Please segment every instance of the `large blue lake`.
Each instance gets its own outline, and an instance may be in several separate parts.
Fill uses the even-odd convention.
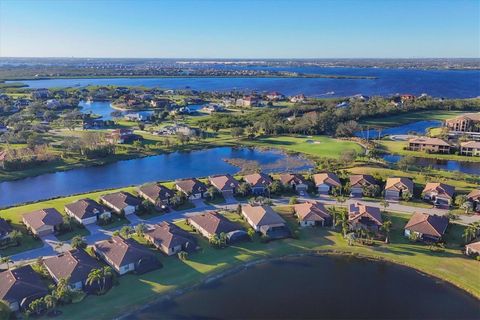
[[[417,95],[424,93],[437,97],[456,98],[466,98],[480,96],[480,71],[430,70],[406,69],[358,68],[339,68],[304,67],[300,68],[275,68],[276,70],[291,71],[313,74],[368,76],[377,77],[377,79],[338,79],[316,78],[112,78],[90,79],[57,79],[21,81],[33,88],[43,88],[84,86],[91,85],[106,85],[158,87],[173,89],[179,89],[188,88],[205,91],[227,91],[231,90],[252,91],[278,91],[288,95],[303,93],[309,96],[332,96],[338,97],[359,94],[370,95],[391,95],[397,93],[409,93]],[[258,69],[269,69],[264,67],[258,67]],[[334,92],[330,95],[324,95],[324,94]]]
[[[220,147],[206,150],[187,152],[179,152],[117,162],[101,166],[74,169],[66,171],[46,174],[14,181],[0,182],[0,207],[4,207],[27,202],[40,200],[103,189],[137,185],[148,182],[171,180],[190,177],[203,177],[215,174],[236,173],[240,169],[227,163],[222,159],[241,159],[255,161],[266,171],[302,171],[311,168],[308,162],[297,157],[289,156],[276,151],[262,151],[257,149]]]

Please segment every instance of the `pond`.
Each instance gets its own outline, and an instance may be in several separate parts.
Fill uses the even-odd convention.
[[[429,128],[434,128],[442,126],[442,122],[437,120],[426,120],[424,121],[419,121],[398,126],[394,127],[386,128],[382,130],[373,129],[367,130],[363,130],[354,134],[358,137],[365,138],[376,138],[385,136],[390,135],[406,135],[411,133],[415,133],[421,135],[426,134]]]
[[[215,174],[229,173],[233,174],[239,171],[239,168],[224,161],[226,159],[243,159],[257,162],[261,168],[267,172],[282,171],[304,171],[309,169],[313,166],[306,160],[302,158],[285,154],[274,150],[268,151],[246,148],[219,147],[215,148],[189,152],[178,152],[116,162],[106,165],[76,169],[60,172],[46,174],[14,181],[0,182],[0,207],[10,206],[26,202],[35,201],[103,189],[137,185],[148,182],[172,180],[180,178],[195,177],[203,177]]]
[[[478,319],[480,315],[480,304],[474,297],[448,284],[423,275],[414,270],[392,264],[350,257],[320,257],[308,256],[287,259],[260,264],[221,279],[213,281],[174,299],[154,304],[126,318],[130,320],[163,319]]]
[[[439,159],[429,158],[414,157],[415,161],[415,166],[424,167],[431,167],[435,169],[445,170],[450,171],[457,171],[465,173],[470,174],[480,175],[480,162],[473,162],[450,160],[443,160]],[[404,156],[398,155],[389,155],[391,154],[381,157],[386,161],[392,163],[396,163]]]
[[[79,103],[79,107],[81,107],[81,111],[86,114],[90,113],[100,116],[102,120],[112,120],[112,116],[111,113],[115,111],[120,111],[112,108],[110,101],[87,101],[81,100]],[[124,115],[128,113],[139,113],[139,114],[147,117],[153,114],[153,111],[146,110],[140,111],[133,110],[128,112],[126,111],[121,111],[121,114]]]

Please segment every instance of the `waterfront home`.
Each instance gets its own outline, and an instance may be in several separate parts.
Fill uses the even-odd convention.
[[[56,209],[52,208],[47,208],[24,214],[22,217],[22,220],[26,227],[34,234],[38,236],[45,236],[53,233],[59,229],[63,222],[63,217]]]
[[[223,107],[223,106],[215,104],[209,104],[202,107],[201,111],[206,113],[211,114],[215,112],[221,112],[225,110]]]
[[[282,100],[286,97],[284,95],[278,92],[274,91],[275,92],[271,92],[266,95],[266,98],[271,101],[277,101]]]
[[[111,209],[112,209],[114,213],[128,215],[135,213],[141,203],[141,201],[136,197],[127,192],[120,191],[122,192],[118,192],[101,196],[99,201]]]
[[[442,183],[427,183],[425,187],[422,192],[422,198],[432,203],[437,206],[451,206],[455,192],[455,187]]]
[[[403,195],[407,193],[411,196],[413,196],[414,188],[414,184],[412,180],[408,178],[404,177],[393,177],[386,180],[385,191],[385,198],[387,199],[396,200],[401,199]]]
[[[465,253],[468,255],[480,255],[480,241],[476,241],[466,245],[465,248]]]
[[[128,113],[124,115],[124,119],[127,121],[141,121],[141,122],[149,120],[150,117],[148,113],[144,112],[137,112],[135,113]]]
[[[68,279],[68,285],[73,290],[84,290],[88,292],[92,292],[97,289],[94,285],[94,289],[86,283],[89,274],[92,270],[102,268],[98,261],[83,250],[79,249],[65,252],[53,257],[43,258],[43,265],[55,282],[56,284],[62,279]]]
[[[379,207],[368,206],[357,202],[349,205],[348,216],[348,222],[352,230],[356,230],[363,229],[373,232],[378,233],[383,221]]]
[[[413,214],[409,221],[407,223],[404,229],[404,233],[406,237],[414,236],[418,239],[425,241],[433,242],[437,242],[441,240],[444,235],[449,223],[449,219],[443,216],[434,215],[430,215],[426,213],[417,213],[419,212]]]
[[[2,218],[0,218],[0,241],[5,241],[10,239],[10,234],[13,230],[9,222]]]
[[[293,95],[290,99],[290,102],[295,103],[302,103],[306,101],[306,98],[304,94],[299,94],[294,96]]]
[[[413,138],[408,141],[408,149],[412,151],[424,151],[430,153],[436,153],[449,154],[451,147],[449,143],[441,139],[437,138],[421,137]]]
[[[129,129],[115,129],[107,135],[106,141],[113,144],[120,144],[129,143],[136,140],[140,140],[143,138],[133,133],[133,130]]]
[[[255,194],[264,194],[269,191],[268,190],[268,186],[272,183],[272,181],[271,177],[266,174],[262,173],[253,173],[255,174],[251,174],[244,176],[244,178],[245,182],[250,185],[252,193]]]
[[[153,99],[150,101],[150,105],[154,108],[163,108],[168,107],[171,105],[171,101],[168,99]]]
[[[298,219],[300,226],[304,227],[311,226],[325,226],[331,224],[332,218],[330,214],[323,204],[315,201],[309,201],[304,203],[294,205],[294,212]]]
[[[110,239],[96,242],[93,246],[93,249],[97,255],[101,258],[117,272],[121,275],[130,272],[141,274],[160,268],[161,266],[154,252],[140,244],[131,238],[125,239],[119,236],[114,236]]]
[[[325,173],[321,173],[315,174],[314,173],[313,178],[315,185],[315,186],[319,194],[323,194],[325,195],[331,193],[333,188],[340,188],[341,184],[340,180],[336,174],[331,172],[323,172]]]
[[[295,174],[287,173],[285,174],[281,174],[280,176],[280,180],[282,184],[286,187],[291,189],[297,192],[298,193],[303,194],[307,192],[308,188],[308,184],[306,180],[302,175],[298,174]]]
[[[167,255],[172,255],[182,251],[190,252],[196,249],[197,245],[197,242],[194,236],[172,223],[164,221],[156,225],[155,225],[153,229],[147,230],[144,234],[145,239]]]
[[[461,142],[460,145],[460,151],[461,155],[468,156],[480,156],[480,141],[469,141],[465,142]]]
[[[480,212],[480,189],[474,189],[476,190],[472,190],[467,196],[467,201],[471,202],[473,210],[476,211]]]
[[[174,192],[168,188],[160,184],[146,184],[148,185],[143,185],[137,188],[138,195],[149,201],[157,207],[164,208],[170,204],[170,199],[174,196]]]
[[[247,235],[244,229],[239,225],[229,220],[222,215],[214,211],[210,211],[199,215],[195,215],[187,218],[187,223],[193,228],[206,238],[210,239],[215,236],[219,236],[222,233],[226,235],[229,242],[232,242],[246,239]]]
[[[263,235],[273,239],[284,238],[290,236],[290,231],[284,219],[269,206],[253,206],[248,204],[242,206],[242,215],[254,230],[261,233]]]
[[[459,133],[476,132],[480,132],[480,126],[478,126],[480,123],[480,112],[478,113],[466,113],[451,119],[447,119],[445,122],[445,126],[449,128],[451,131]]]
[[[235,194],[239,186],[239,182],[232,176],[229,174],[225,174],[227,175],[218,175],[209,177],[209,182],[216,188],[225,196],[231,196]]]
[[[193,200],[198,199],[204,198],[204,194],[207,190],[207,186],[202,182],[195,178],[190,178],[188,179],[176,180],[175,185],[176,189],[184,193],[188,198]]]
[[[236,104],[237,106],[250,107],[256,107],[260,105],[260,100],[258,97],[252,96],[247,96],[236,100]]]
[[[86,225],[96,223],[98,219],[107,219],[111,218],[111,213],[104,207],[93,200],[88,198],[84,198],[69,204],[65,205],[65,212],[80,223]]]
[[[4,301],[9,307],[14,312],[27,309],[32,301],[43,297],[49,293],[46,283],[40,278],[39,274],[34,271],[30,265],[26,265],[18,268],[0,272],[0,300]]]
[[[356,197],[362,197],[364,194],[364,189],[367,188],[371,187],[378,186],[378,183],[373,176],[364,174],[361,174],[357,175],[351,175],[349,178],[350,186],[350,190],[351,196]]]

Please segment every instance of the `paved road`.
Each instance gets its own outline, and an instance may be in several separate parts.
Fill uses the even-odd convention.
[[[146,220],[133,214],[126,217],[131,222],[130,226],[134,227],[138,224],[143,223],[149,226],[165,221],[171,222],[184,219],[190,216],[200,214],[208,210],[215,210],[228,209],[233,210],[237,208],[238,204],[246,204],[245,200],[240,202],[233,198],[227,198],[225,204],[217,205],[207,204],[200,200],[194,200],[195,208],[181,211],[174,211]],[[67,243],[62,247],[58,247],[58,240],[52,236],[42,239],[45,243],[43,247],[20,253],[12,256],[12,260],[18,263],[22,263],[26,261],[35,259],[42,256],[51,256],[70,248]],[[431,214],[445,215],[449,211],[436,208],[421,208],[403,205],[391,200],[386,210],[408,214],[412,214],[419,211]],[[351,198],[344,203],[339,203],[335,200],[327,196],[322,196],[314,198],[307,195],[298,197],[299,201],[317,200],[328,205],[336,205],[347,206],[352,203],[358,202],[383,209],[383,206],[378,202]],[[98,241],[107,239],[111,237],[114,231],[122,229],[120,227],[107,230],[95,224],[86,226],[90,233],[85,239],[88,244],[92,244]],[[467,224],[474,222],[480,221],[480,215],[476,215],[466,216],[462,215],[456,223]],[[288,205],[289,198],[280,198],[278,199],[272,199],[273,205]]]

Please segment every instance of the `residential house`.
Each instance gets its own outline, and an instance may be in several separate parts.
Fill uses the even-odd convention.
[[[408,102],[412,101],[411,102],[415,101],[416,97],[414,95],[410,94],[403,94],[401,95],[400,96],[401,102],[404,103]]]
[[[301,94],[297,95],[296,95],[290,98],[290,102],[295,103],[302,103],[306,101],[306,99],[305,95]]]
[[[477,241],[466,245],[465,248],[465,253],[468,255],[480,255],[480,241]]]
[[[224,107],[216,104],[208,104],[201,108],[201,111],[206,113],[211,114],[215,112],[220,112],[224,111]]]
[[[396,200],[401,199],[403,194],[407,193],[411,196],[413,196],[414,188],[414,184],[412,180],[408,178],[404,177],[394,177],[386,179],[385,192],[385,198],[387,199]]]
[[[409,221],[407,223],[404,229],[405,236],[410,237],[414,235],[419,239],[432,242],[437,242],[441,240],[444,235],[446,230],[448,226],[449,220],[447,217],[435,215],[430,215],[426,213],[417,213],[419,212],[413,214]]]
[[[460,151],[461,155],[470,156],[480,156],[480,141],[469,141],[465,142],[461,142],[460,145]]]
[[[370,175],[360,174],[358,175],[351,175],[349,178],[350,186],[350,190],[351,196],[356,197],[362,197],[364,194],[364,188],[372,187],[374,186],[378,186],[378,182]]]
[[[478,113],[467,113],[445,121],[445,126],[449,128],[451,131],[461,133],[480,132],[480,112]]]
[[[341,184],[340,180],[336,174],[334,173],[328,172],[324,172],[326,173],[320,173],[313,175],[313,178],[314,182],[319,194],[323,194],[325,195],[331,193],[333,188],[341,188]]]
[[[380,210],[378,207],[368,206],[357,202],[349,205],[348,220],[351,229],[356,230],[363,229],[368,230],[372,232],[378,233],[379,230],[383,223],[383,222]]]
[[[147,112],[136,112],[134,113],[128,113],[124,115],[124,119],[127,121],[141,121],[141,122],[149,120],[151,118],[151,114]]]
[[[152,230],[147,230],[144,234],[145,239],[154,245],[158,249],[167,255],[173,255],[181,251],[191,252],[197,248],[197,242],[194,236],[172,223],[164,221],[154,226]]]
[[[247,96],[236,100],[236,104],[237,106],[248,107],[254,107],[259,106],[261,100],[254,96]]]
[[[271,177],[266,174],[262,173],[253,173],[255,174],[251,174],[244,176],[244,178],[245,182],[250,185],[253,194],[264,194],[268,192],[268,187],[272,182],[272,181]]]
[[[122,192],[118,192],[101,196],[100,199],[101,203],[102,203],[111,209],[118,214],[122,213],[125,215],[129,215],[135,213],[141,203],[139,199],[130,194],[131,193],[120,191]]]
[[[198,199],[200,199],[204,197],[204,193],[208,190],[205,184],[195,178],[189,178],[191,179],[176,180],[175,185],[176,189],[184,193],[188,198],[193,200]]]
[[[422,192],[422,195],[424,199],[429,201],[433,203],[434,205],[439,206],[451,206],[455,192],[455,187],[442,183],[427,183],[425,187]]]
[[[30,231],[34,234],[38,236],[45,236],[54,233],[62,225],[63,221],[63,217],[56,209],[52,208],[47,208],[24,214],[22,217],[23,222]]]
[[[467,201],[468,201],[472,203],[472,207],[474,211],[480,212],[480,189],[475,189],[477,190],[472,190],[467,196]]]
[[[271,92],[266,95],[266,98],[271,101],[279,101],[284,99],[285,97],[284,95],[278,92],[274,91],[275,92]]]
[[[73,290],[84,290],[88,292],[97,290],[96,286],[87,285],[87,279],[90,272],[94,269],[103,268],[96,259],[92,257],[83,250],[79,250],[74,250],[65,252],[55,256],[43,259],[43,264],[48,272],[57,284],[62,279],[68,279],[68,285]]]
[[[234,177],[229,174],[225,174],[227,175],[221,175],[213,176],[209,177],[209,180],[212,185],[216,188],[225,196],[231,196],[235,194],[238,189],[239,185],[239,183]]]
[[[149,201],[156,206],[160,208],[164,208],[170,204],[170,199],[174,196],[174,192],[168,188],[160,184],[149,184],[138,187],[137,190],[138,194],[143,198]]]
[[[46,296],[49,292],[47,285],[33,269],[30,265],[25,265],[25,266],[0,272],[0,300],[5,301],[9,308],[13,311],[27,310],[31,302],[42,297]]]
[[[122,275],[129,272],[134,272],[140,274],[142,274],[162,267],[154,252],[140,244],[131,238],[125,239],[119,236],[114,236],[110,239],[96,242],[93,246],[95,253],[100,257],[118,273]]]
[[[86,199],[81,199],[72,203],[65,205],[65,210],[67,214],[77,220],[80,224],[86,225],[96,223],[98,219],[108,219],[111,217],[111,213],[104,207],[91,199],[85,198]]]
[[[10,236],[10,234],[13,230],[9,222],[2,218],[0,218],[0,242],[6,240],[8,240]]]
[[[50,99],[46,101],[46,108],[54,110],[54,109],[58,109],[62,106],[60,102],[61,101],[59,101],[55,99]]]
[[[193,228],[206,238],[210,239],[215,236],[219,236],[222,233],[226,235],[229,242],[233,242],[247,239],[247,235],[244,229],[239,225],[229,220],[222,215],[214,211],[210,211],[199,215],[195,215],[187,218],[187,223]]]
[[[324,205],[318,202],[314,201],[309,201],[304,203],[294,205],[294,212],[297,217],[299,221],[300,226],[304,227],[311,226],[324,226],[332,224],[332,219],[331,215]]]
[[[449,154],[451,147],[449,143],[441,139],[437,138],[421,137],[413,138],[408,141],[408,149],[412,151],[423,151],[431,153],[436,153]]]
[[[171,102],[169,99],[153,99],[150,101],[150,105],[154,108],[165,108],[170,106]]]
[[[248,204],[242,206],[242,215],[254,230],[261,233],[263,235],[273,239],[285,238],[290,236],[290,231],[284,219],[269,206],[253,206]]]
[[[281,174],[280,176],[280,180],[282,184],[286,187],[290,188],[300,194],[305,194],[308,190],[308,183],[305,178],[301,175],[299,174],[295,174],[287,173],[285,174]]]
[[[113,144],[120,144],[129,143],[136,140],[140,140],[143,138],[142,137],[133,133],[133,130],[129,129],[115,129],[107,135],[106,141]]]

